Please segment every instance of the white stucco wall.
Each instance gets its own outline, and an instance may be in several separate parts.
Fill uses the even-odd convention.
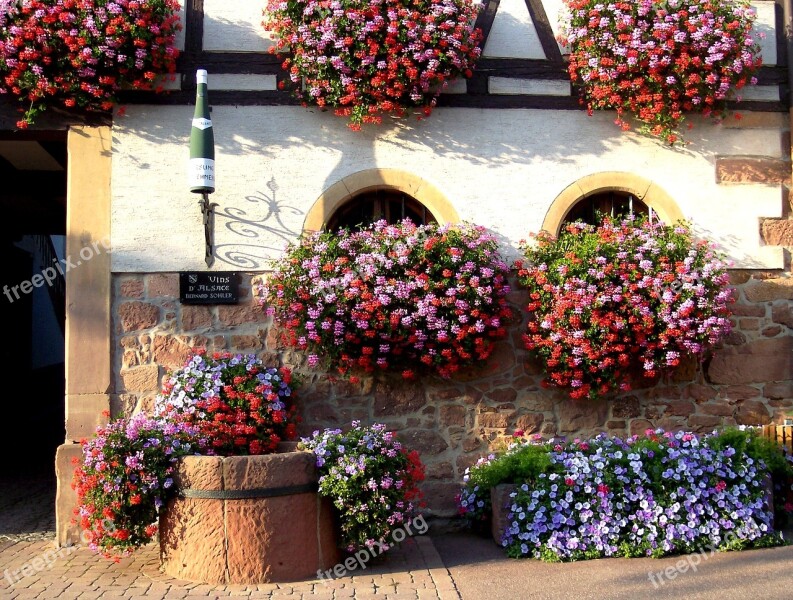
[[[204,24],[203,49],[207,51],[225,51],[258,52],[266,51],[274,45],[270,33],[264,30],[261,24],[263,19],[262,11],[267,2],[262,0],[204,0]]]
[[[724,245],[738,268],[782,268],[781,248],[761,248],[758,218],[781,216],[781,188],[768,185],[720,185],[715,182],[714,165],[717,154],[783,156],[777,129],[731,129],[700,121],[687,135],[692,144],[680,150],[634,134],[622,132],[612,124],[613,114],[598,113],[589,118],[584,111],[437,109],[428,120],[398,120],[357,133],[348,130],[342,118],[297,107],[213,107],[216,146],[217,191],[211,199],[218,203],[215,229],[219,257],[214,269],[266,269],[266,259],[278,257],[286,241],[297,238],[309,209],[323,191],[347,175],[371,168],[393,168],[411,172],[437,186],[463,218],[485,226],[501,236],[507,257],[515,257],[517,242],[539,228],[552,201],[569,185],[583,176],[604,171],[629,171],[654,182],[668,192],[699,231]],[[187,191],[186,176],[191,106],[128,106],[127,116],[116,120],[113,133],[112,269],[118,273],[203,269],[203,231],[197,196]]]

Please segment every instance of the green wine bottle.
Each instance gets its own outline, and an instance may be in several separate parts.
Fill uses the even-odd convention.
[[[214,138],[207,93],[207,83],[208,79],[207,70],[199,69],[196,73],[197,90],[195,108],[190,137],[189,185],[191,192],[200,193],[210,193],[215,192]]]

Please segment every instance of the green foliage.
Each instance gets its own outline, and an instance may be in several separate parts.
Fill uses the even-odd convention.
[[[527,445],[519,445],[516,449],[503,453],[495,459],[471,470],[470,480],[482,488],[489,489],[501,483],[522,483],[535,481],[539,474],[547,471],[551,464],[547,447],[543,445]]]

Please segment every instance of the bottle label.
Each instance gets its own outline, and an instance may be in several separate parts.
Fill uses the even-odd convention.
[[[192,121],[192,127],[202,130],[204,130],[212,127],[212,123],[211,119],[203,118],[193,118]]]
[[[214,160],[205,158],[191,158],[189,165],[189,184],[190,188],[206,188],[214,190],[215,184]]]

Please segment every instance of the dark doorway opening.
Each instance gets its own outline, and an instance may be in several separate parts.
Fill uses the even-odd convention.
[[[67,160],[66,131],[32,132],[0,132],[0,197],[0,248],[4,262],[0,277],[0,316],[10,332],[0,351],[0,375],[6,384],[3,418],[0,422],[0,434],[12,456],[0,469],[0,474],[21,481],[28,477],[54,477],[55,451],[65,438],[64,410],[65,400],[64,341],[65,319],[65,279],[62,271],[66,237],[66,168]]]

